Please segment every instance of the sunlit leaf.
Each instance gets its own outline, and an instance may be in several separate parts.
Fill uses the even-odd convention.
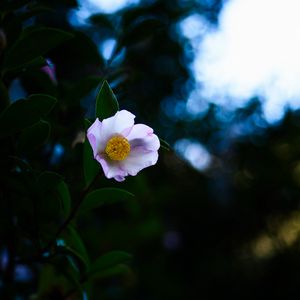
[[[109,85],[107,81],[104,81],[98,94],[96,98],[96,119],[97,117],[101,120],[113,116],[119,109],[119,105],[117,99]]]
[[[85,198],[79,209],[79,213],[84,213],[95,208],[99,207],[103,205],[107,205],[116,203],[128,200],[133,198],[134,196],[133,194],[125,190],[117,188],[103,188],[90,192]]]

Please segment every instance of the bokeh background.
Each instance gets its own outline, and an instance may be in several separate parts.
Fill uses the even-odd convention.
[[[172,146],[170,151],[160,151],[159,163],[120,185],[136,195],[135,200],[98,209],[80,221],[78,229],[91,256],[114,249],[121,249],[133,254],[131,269],[121,275],[99,281],[95,288],[95,299],[134,299],[138,300],[183,299],[214,299],[218,297],[233,299],[298,299],[300,283],[300,110],[300,64],[299,60],[300,36],[299,22],[300,6],[298,1],[240,0],[81,0],[43,1],[36,2],[54,9],[26,20],[25,26],[36,24],[58,28],[72,32],[76,37],[47,53],[48,64],[46,68],[25,71],[6,80],[12,102],[33,93],[46,93],[59,98],[59,105],[52,117],[55,121],[50,142],[25,156],[37,168],[44,166],[64,175],[69,186],[76,192],[82,177],[80,172],[83,130],[82,118],[93,116],[96,93],[103,79],[107,80],[116,94],[121,108],[135,113],[138,121],[154,128],[155,132]],[[28,297],[39,286],[35,271],[27,267],[19,275],[20,291]],[[111,181],[103,179],[99,186],[120,186]]]

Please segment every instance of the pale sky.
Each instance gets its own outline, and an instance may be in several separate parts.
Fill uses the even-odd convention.
[[[219,26],[215,28],[209,27],[202,35],[201,40],[196,46],[196,58],[192,66],[196,79],[202,86],[202,96],[217,104],[235,107],[243,106],[248,99],[257,95],[262,98],[265,117],[270,123],[275,122],[283,116],[286,107],[300,108],[300,0],[230,0],[225,3],[219,17]],[[200,18],[197,25],[201,25]]]

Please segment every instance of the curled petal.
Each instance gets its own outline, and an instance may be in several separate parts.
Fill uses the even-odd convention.
[[[128,139],[132,149],[136,148],[137,147],[142,147],[147,150],[152,151],[156,151],[160,148],[160,143],[158,137],[153,133],[153,129],[146,125],[142,124],[137,124],[132,127],[132,128],[130,132],[127,137],[127,139]]]
[[[96,158],[97,161],[101,164],[103,171],[105,175],[108,179],[113,178],[117,181],[119,181],[120,182],[125,180],[125,176],[129,175],[128,174],[127,172],[122,169],[120,163],[117,161],[113,161],[107,158],[103,155],[97,155]]]
[[[97,118],[94,123],[90,126],[87,132],[87,137],[91,145],[93,152],[95,158],[96,156],[99,151],[101,143],[103,139],[101,132],[102,123],[100,122],[98,118]]]

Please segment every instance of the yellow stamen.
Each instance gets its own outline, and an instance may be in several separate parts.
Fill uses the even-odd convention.
[[[130,145],[127,139],[124,137],[120,135],[115,135],[117,136],[114,136],[107,142],[105,150],[106,153],[110,159],[119,161],[123,160],[127,157],[130,152]]]

